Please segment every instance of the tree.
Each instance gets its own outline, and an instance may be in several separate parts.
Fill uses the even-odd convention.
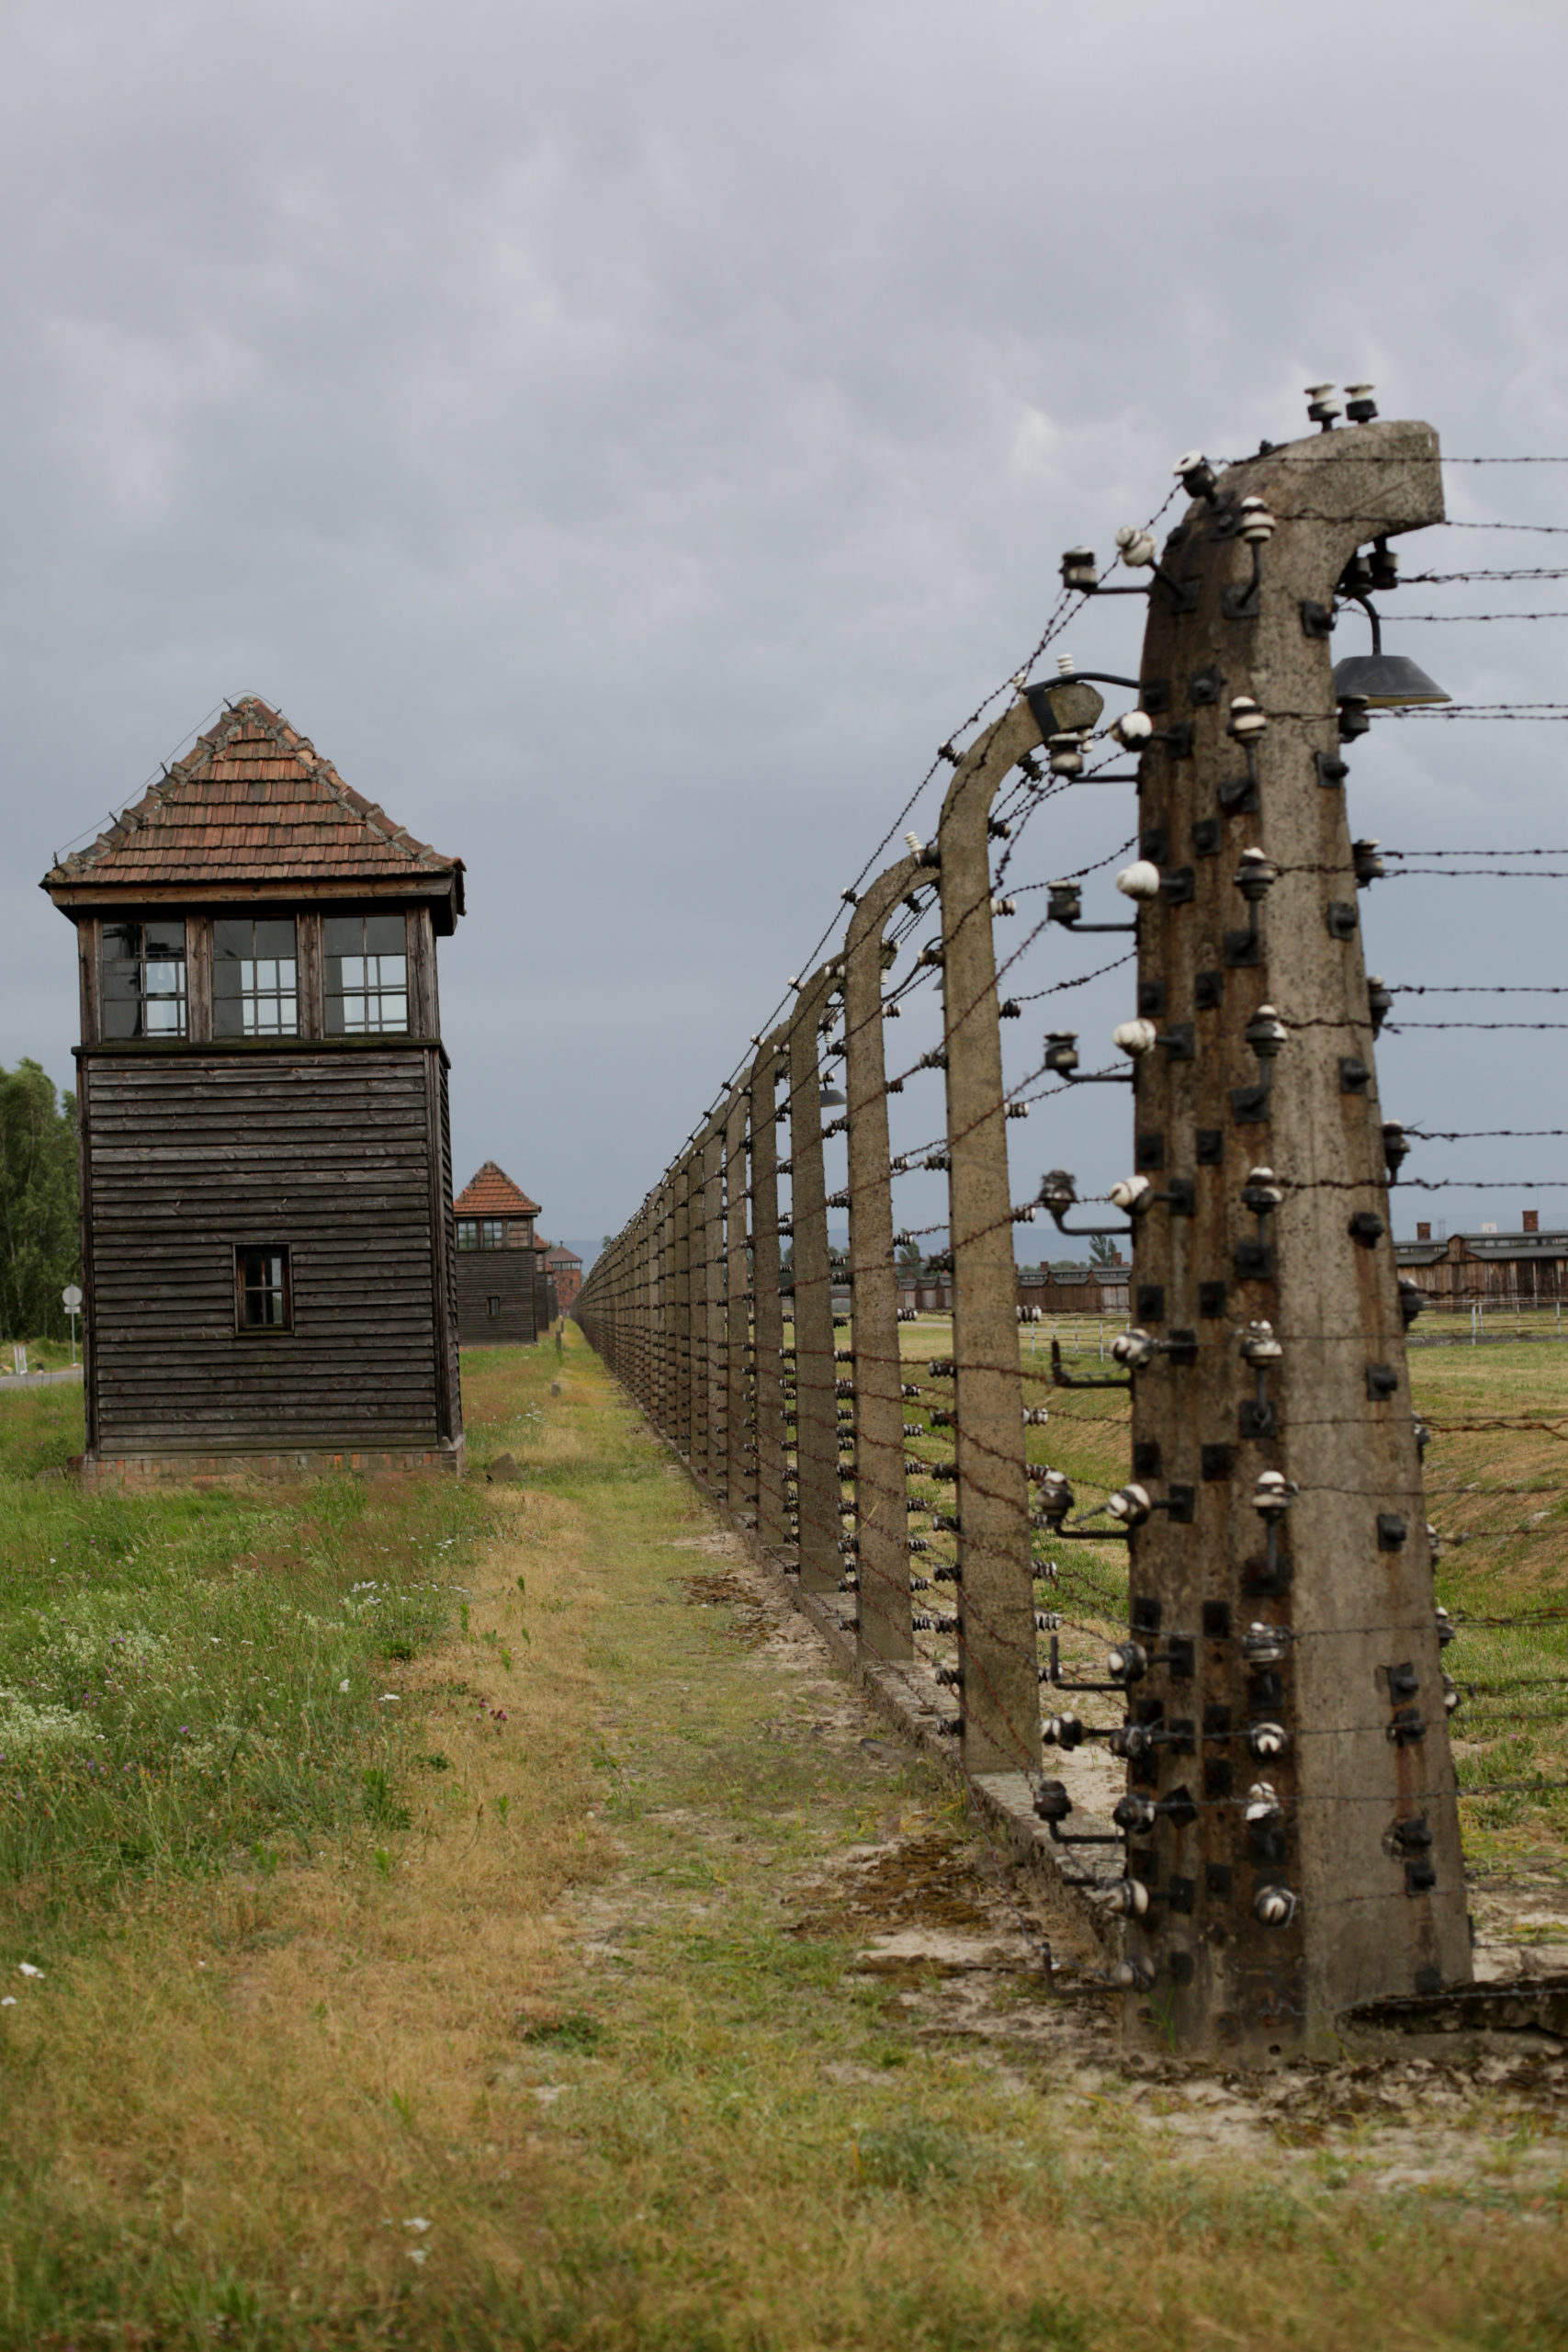
[[[907,1273],[919,1274],[923,1261],[919,1243],[911,1238],[902,1243],[897,1252],[897,1264],[899,1270]]]
[[[1111,1236],[1104,1234],[1097,1234],[1090,1238],[1089,1261],[1092,1265],[1105,1267],[1120,1263],[1120,1254],[1115,1248]]]
[[[0,1069],[0,1333],[14,1339],[64,1335],[69,1327],[60,1294],[65,1285],[80,1278],[80,1253],[75,1098],[68,1092],[59,1099],[52,1081],[39,1064],[25,1057],[12,1073]]]

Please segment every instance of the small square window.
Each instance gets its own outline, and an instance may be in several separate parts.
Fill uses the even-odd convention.
[[[490,1319],[500,1319],[502,1302],[500,1296],[492,1295],[487,1297],[487,1315]]]
[[[457,1224],[457,1247],[461,1250],[472,1250],[479,1249],[479,1221],[471,1218],[459,1218]]]
[[[240,1246],[236,1250],[236,1326],[241,1332],[254,1335],[284,1333],[292,1329],[292,1296],[290,1254],[287,1245]]]

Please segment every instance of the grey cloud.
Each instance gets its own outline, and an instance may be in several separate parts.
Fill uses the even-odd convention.
[[[33,1050],[66,1077],[75,995],[65,929],[32,887],[55,846],[121,800],[222,694],[265,693],[406,824],[469,861],[472,913],[444,958],[459,1169],[493,1154],[546,1203],[546,1227],[596,1233],[623,1217],[733,1061],[942,739],[1035,642],[1063,546],[1157,507],[1180,447],[1231,452],[1296,431],[1313,377],[1372,375],[1389,412],[1431,414],[1455,450],[1565,449],[1559,15],[1543,7],[1349,7],[926,6],[58,6],[13,16],[0,114],[8,232],[0,260],[10,372],[0,394],[6,492],[6,940],[0,1057]],[[1547,840],[1558,801],[1553,729],[1386,728],[1357,764],[1358,820],[1392,841]],[[1550,977],[1551,888],[1406,885],[1368,902],[1369,940],[1391,975]],[[1410,650],[1467,697],[1554,696],[1563,626],[1411,628]],[[1496,1125],[1559,1060],[1408,1038],[1389,1055],[1390,1090],[1428,1113],[1463,1092]],[[1037,873],[1089,862],[1132,828],[1120,796],[1087,794],[1041,822]],[[1568,519],[1568,482],[1525,471],[1451,476],[1454,514]],[[1074,627],[1079,661],[1131,668],[1136,632],[1122,605]],[[1441,570],[1553,544],[1433,533]],[[1101,1176],[1125,1154],[1102,1105],[1071,1130]],[[1407,610],[1485,609],[1506,594],[1410,590]],[[1116,977],[1084,993],[1085,1036],[1126,1009]]]

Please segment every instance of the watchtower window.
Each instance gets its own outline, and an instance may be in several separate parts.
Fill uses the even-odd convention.
[[[506,1246],[506,1221],[500,1219],[482,1219],[465,1218],[457,1220],[457,1245],[460,1250],[501,1250]]]
[[[187,1035],[186,929],[184,918],[105,922],[101,969],[102,1032],[105,1037],[182,1037]]]
[[[298,1035],[296,922],[291,917],[265,919],[217,919],[214,923],[214,1033],[219,1036],[282,1036]]]
[[[358,1035],[408,1031],[406,918],[399,913],[327,917],[324,926],[326,1031],[331,1035]]]
[[[236,1319],[239,1329],[248,1332],[278,1332],[292,1329],[292,1299],[290,1258],[288,1245],[242,1246],[236,1250]]]

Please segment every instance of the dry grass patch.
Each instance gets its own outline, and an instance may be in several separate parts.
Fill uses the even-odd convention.
[[[1035,1959],[1009,1956],[1021,1917],[934,1769],[887,1739],[758,1572],[728,1557],[716,1522],[589,1361],[570,1355],[559,1397],[552,1350],[464,1363],[474,1451],[528,1460],[528,1483],[483,1489],[484,1524],[444,1643],[399,1664],[404,1744],[387,1792],[407,1826],[368,1825],[310,1864],[134,1887],[0,2025],[0,2343],[56,2352],[98,2343],[330,2352],[362,2346],[634,2352],[1163,2352],[1191,2342],[1360,2352],[1371,2314],[1396,2352],[1546,2352],[1568,2325],[1556,2197],[1561,2066],[1527,2086],[1372,2070],[1348,2086],[1306,2069],[1268,2090],[1180,2069],[1123,2071],[1097,2006],[1050,1999]],[[973,1947],[962,1967],[902,1957],[923,1936]],[[536,1411],[567,1422],[577,1449],[527,1442]],[[894,1948],[881,1977],[866,1966],[867,1941]]]

